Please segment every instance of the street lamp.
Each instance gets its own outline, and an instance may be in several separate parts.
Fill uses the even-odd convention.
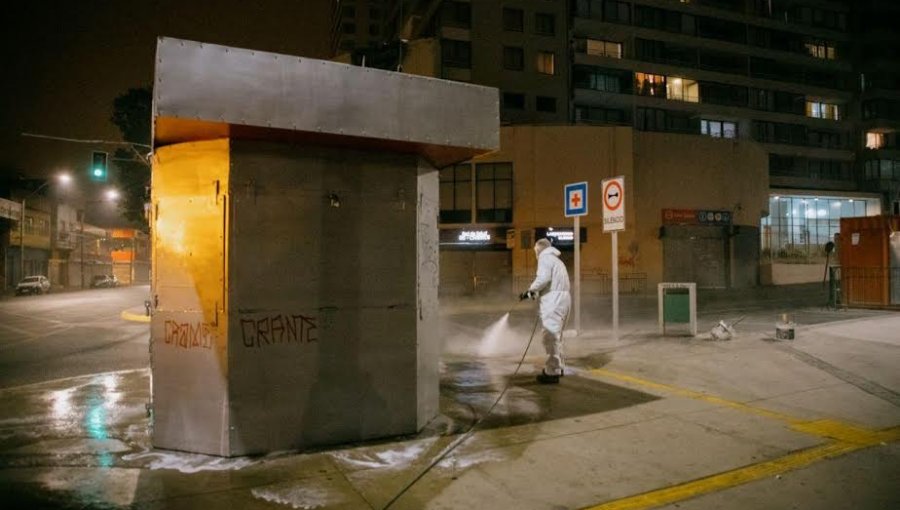
[[[20,248],[20,278],[25,278],[25,239],[24,235],[25,219],[26,206],[27,200],[49,185],[53,180],[46,180],[43,184],[29,194],[22,200],[21,207],[20,236],[19,240]],[[61,184],[68,185],[71,181],[71,176],[67,173],[64,172],[57,175],[56,178]]]

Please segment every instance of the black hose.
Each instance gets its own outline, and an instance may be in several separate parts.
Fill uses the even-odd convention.
[[[382,509],[387,510],[414,485],[429,472],[435,466],[454,450],[470,438],[485,419],[490,416],[495,408],[505,395],[512,383],[513,378],[517,375],[529,350],[536,332],[540,317],[536,316],[533,328],[526,347],[517,365],[515,370],[506,383],[500,394],[485,414],[473,423],[467,431],[443,449],[441,453],[431,461],[427,467],[399,491]],[[511,313],[515,306],[514,306],[506,313]]]

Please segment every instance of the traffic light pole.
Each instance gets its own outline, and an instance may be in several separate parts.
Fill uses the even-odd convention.
[[[84,233],[84,217],[85,211],[81,209],[80,214],[80,266],[81,289],[84,289],[85,285],[85,277],[84,270],[85,266],[84,259],[85,252],[84,251],[84,244],[85,240]]]
[[[25,218],[26,204],[27,198],[22,200],[21,209],[20,234],[19,245],[20,243],[20,271],[19,280],[21,281],[25,276],[25,239],[24,232]]]

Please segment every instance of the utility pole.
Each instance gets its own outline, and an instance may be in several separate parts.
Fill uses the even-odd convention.
[[[85,237],[84,228],[84,218],[85,210],[79,210],[80,226],[80,269],[81,289],[84,289],[85,285],[85,276],[84,271],[85,267],[84,260],[85,253],[84,248]]]
[[[21,213],[19,229],[20,235],[20,279],[25,278],[25,225],[27,200],[49,185],[53,181],[47,180],[36,189],[23,198],[21,204]],[[61,184],[68,184],[72,177],[66,173],[62,173],[57,176],[57,178]],[[52,234],[52,225],[51,227],[51,236]]]

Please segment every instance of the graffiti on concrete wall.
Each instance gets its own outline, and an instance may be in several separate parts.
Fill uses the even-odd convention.
[[[240,326],[243,344],[246,348],[261,348],[274,345],[294,343],[303,344],[317,341],[316,331],[317,327],[315,317],[296,314],[276,314],[259,317],[240,318]]]
[[[215,334],[214,326],[208,323],[200,322],[181,322],[170,320],[166,320],[164,326],[164,344],[179,348],[188,349],[211,349],[214,340]]]

